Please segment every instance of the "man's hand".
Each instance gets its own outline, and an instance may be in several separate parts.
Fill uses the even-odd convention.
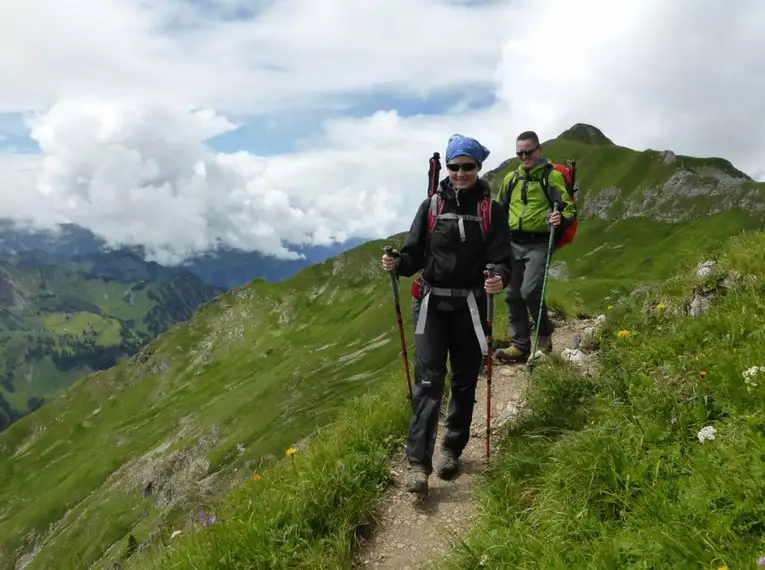
[[[504,285],[501,276],[496,275],[488,278],[488,272],[484,272],[486,277],[484,287],[485,291],[490,294],[495,294],[499,293],[504,289]]]
[[[550,222],[554,227],[558,227],[561,223],[562,222],[562,218],[560,212],[556,211],[554,211],[550,213],[549,218]]]

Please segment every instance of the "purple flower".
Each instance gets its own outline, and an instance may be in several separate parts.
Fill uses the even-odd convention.
[[[671,419],[671,423],[674,424],[676,424],[678,422],[678,418],[675,416],[674,415]]]
[[[759,558],[757,564],[762,567],[765,566],[765,556],[763,556]]]

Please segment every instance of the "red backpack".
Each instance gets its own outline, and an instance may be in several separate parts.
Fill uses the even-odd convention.
[[[576,183],[576,160],[570,160],[568,166],[558,163],[551,163],[544,169],[541,182],[542,189],[551,207],[554,207],[549,195],[549,176],[552,169],[556,170],[562,174],[566,185],[566,190],[574,202],[575,212],[576,214],[576,201],[578,194],[578,187]],[[562,231],[556,245],[556,250],[572,242],[577,231],[578,227],[578,217],[575,217],[572,223],[565,227]],[[508,186],[511,192],[518,180],[518,171],[516,170]],[[508,193],[507,201],[509,205],[510,197]]]
[[[428,233],[432,232],[438,219],[461,219],[462,221],[479,222],[483,239],[485,239],[491,224],[492,197],[490,193],[478,202],[477,211],[475,216],[450,213],[442,214],[443,201],[438,191],[438,174],[440,170],[439,155],[436,151],[430,161],[428,195],[430,199],[430,206],[427,221]],[[423,279],[421,272],[411,286],[412,297],[419,298]],[[464,228],[461,224],[461,239],[465,242]]]

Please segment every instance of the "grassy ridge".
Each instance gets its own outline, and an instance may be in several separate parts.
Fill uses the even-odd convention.
[[[483,519],[456,559],[440,568],[501,568],[516,567],[550,569],[578,567],[595,568],[753,568],[764,553],[765,481],[761,459],[765,450],[765,427],[761,413],[765,400],[765,373],[757,372],[748,380],[744,371],[763,364],[761,347],[765,341],[765,234],[759,233],[730,241],[719,255],[718,273],[701,280],[687,267],[655,293],[630,297],[615,305],[602,337],[602,370],[596,377],[585,377],[563,365],[541,370],[529,394],[531,412],[508,431],[483,496]],[[711,287],[725,275],[733,276],[710,310],[697,319],[677,314],[694,286]],[[710,427],[717,431],[713,440],[699,441]]]

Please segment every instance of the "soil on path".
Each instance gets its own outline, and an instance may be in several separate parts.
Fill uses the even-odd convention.
[[[434,471],[429,480],[429,494],[424,500],[406,491],[404,485],[409,471],[402,448],[394,454],[392,465],[392,485],[386,492],[376,516],[375,530],[357,552],[354,569],[420,570],[430,562],[449,554],[457,542],[456,537],[464,537],[472,527],[477,510],[474,481],[486,470],[486,378],[482,375],[478,383],[470,440],[460,459],[459,475],[451,481],[442,481]],[[527,375],[527,367],[523,364],[506,365],[495,362],[493,366],[492,393],[491,446],[493,452],[499,427],[520,412]],[[575,336],[596,323],[593,319],[568,321],[556,327],[553,338],[554,353],[571,346]],[[443,412],[433,459],[434,470],[440,463],[440,439],[443,428]]]

